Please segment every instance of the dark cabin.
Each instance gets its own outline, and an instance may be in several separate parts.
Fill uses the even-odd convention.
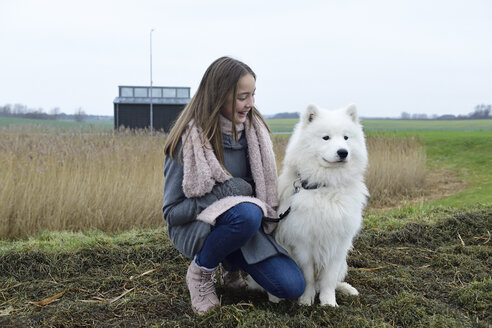
[[[114,99],[114,128],[124,127],[134,129],[150,128],[151,121],[150,116],[152,102],[152,116],[153,130],[161,130],[169,132],[173,124],[182,110],[190,100],[190,87],[136,86],[119,86],[119,96]]]

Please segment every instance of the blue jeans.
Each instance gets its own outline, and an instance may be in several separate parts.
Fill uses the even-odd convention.
[[[210,268],[216,268],[220,262],[226,260],[234,266],[240,268],[249,274],[260,285],[271,294],[277,297],[287,299],[297,299],[303,294],[305,287],[305,281],[301,270],[292,259],[282,254],[274,256],[253,264],[248,264],[245,260],[240,249],[260,229],[263,215],[262,211],[257,205],[245,202],[235,206],[218,217],[201,250],[194,259],[199,266]]]

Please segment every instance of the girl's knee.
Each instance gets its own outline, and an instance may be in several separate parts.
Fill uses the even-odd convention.
[[[244,202],[237,205],[235,207],[239,214],[239,219],[243,229],[255,233],[260,228],[263,216],[263,213],[260,207],[259,208],[256,204]]]
[[[282,294],[281,298],[289,299],[294,300],[298,299],[304,293],[306,285],[304,277],[301,270],[295,264],[294,267],[289,268],[284,268],[283,273],[278,276],[281,281],[282,289]]]
[[[281,299],[296,300],[301,297],[305,290],[305,283],[304,279],[300,279],[296,280],[290,279],[287,281],[282,283],[281,287],[277,287],[275,290],[269,291],[271,294]]]
[[[295,300],[302,296],[305,290],[305,282],[303,278],[292,282],[289,285],[285,286],[285,291],[284,289],[285,297],[285,298],[291,300]]]
[[[284,281],[282,285],[283,287],[282,294],[283,294],[281,298],[292,300],[296,300],[303,295],[306,288],[306,283],[302,274],[298,275],[299,274],[294,274]]]

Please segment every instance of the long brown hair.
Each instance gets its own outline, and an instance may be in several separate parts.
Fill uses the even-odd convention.
[[[236,105],[237,90],[239,79],[245,75],[250,74],[256,79],[256,75],[249,66],[238,60],[228,57],[221,57],[213,62],[207,69],[196,92],[179,116],[170,132],[164,146],[164,153],[174,159],[175,152],[183,134],[191,120],[202,129],[203,134],[211,145],[219,162],[224,166],[223,153],[223,143],[220,125],[220,113],[228,95],[232,90],[233,98],[232,108],[234,109]],[[269,131],[268,127],[262,116],[255,106],[247,113],[251,125],[255,119],[261,121]],[[236,123],[236,113],[233,109],[233,123]],[[234,134],[235,136],[235,124],[232,124]]]

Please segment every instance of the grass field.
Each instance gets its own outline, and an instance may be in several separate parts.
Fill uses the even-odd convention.
[[[191,309],[184,279],[189,260],[180,255],[170,244],[165,228],[129,230],[117,233],[106,233],[96,230],[81,232],[42,232],[25,240],[0,242],[0,327],[44,326],[49,327],[96,326],[235,327],[492,327],[492,252],[491,243],[492,219],[492,120],[486,121],[463,121],[469,125],[459,130],[454,123],[447,126],[411,126],[423,121],[401,121],[407,125],[394,132],[394,121],[364,122],[367,134],[397,136],[417,136],[424,144],[428,166],[431,171],[441,172],[441,184],[457,185],[447,197],[440,197],[447,189],[430,190],[431,195],[409,201],[392,209],[366,211],[363,228],[347,261],[350,267],[347,280],[359,290],[360,297],[337,297],[339,308],[328,308],[319,306],[303,307],[291,301],[284,301],[276,305],[268,302],[266,296],[257,292],[235,292],[218,285],[222,306],[203,317],[196,317]]]
[[[18,127],[23,128],[27,126],[32,126],[29,128],[37,127],[40,129],[52,128],[58,131],[73,130],[75,129],[80,131],[89,132],[93,131],[97,132],[110,131],[114,128],[113,120],[93,120],[89,119],[82,122],[78,122],[71,120],[41,120],[10,117],[0,117],[0,128],[9,126],[12,127]]]
[[[33,239],[3,246],[0,255],[0,327],[245,327],[489,327],[492,322],[490,307],[492,300],[492,252],[490,246],[490,236],[492,207],[477,206],[463,210],[435,209],[430,213],[437,223],[409,223],[400,228],[388,230],[364,229],[354,244],[354,251],[349,255],[348,263],[350,267],[347,280],[359,290],[360,297],[337,296],[338,308],[322,307],[317,304],[311,307],[300,306],[292,301],[283,301],[278,304],[269,303],[266,296],[261,292],[233,291],[218,285],[222,306],[202,317],[195,316],[191,309],[184,278],[189,260],[180,255],[171,245],[164,228],[148,230],[136,230],[110,235],[95,231],[83,233],[43,233]]]
[[[492,130],[492,120],[451,120],[447,121],[443,120],[390,120],[368,119],[361,120],[361,122],[366,132],[386,132],[391,131],[395,132],[408,131],[424,131],[428,130],[455,131],[467,131],[488,130]],[[290,133],[295,125],[298,121],[298,119],[272,119],[267,121],[273,133]]]
[[[432,130],[455,131],[492,130],[492,120],[395,120],[363,119],[362,123],[366,132],[398,131],[411,131]],[[78,122],[66,120],[41,120],[18,118],[4,117],[0,117],[0,127],[11,126],[22,126],[31,125],[43,127],[51,127],[59,129],[78,129],[86,130],[95,129],[99,131],[110,131],[114,128],[114,124],[112,120],[87,120],[83,122]],[[267,122],[272,132],[277,133],[290,133],[299,119],[266,119]]]
[[[492,130],[492,119],[488,120],[452,120],[448,121],[440,120],[375,120],[369,119],[361,121],[367,131],[373,132],[384,131],[414,131],[431,130],[454,131],[465,131],[488,130]]]
[[[428,166],[431,172],[441,172],[439,185],[433,187],[431,199],[423,199],[413,203],[383,212],[375,211],[367,211],[365,218],[365,223],[367,227],[390,228],[400,227],[410,221],[431,222],[436,221],[431,212],[435,209],[458,210],[462,208],[473,207],[483,204],[488,206],[492,205],[492,130],[474,131],[453,131],[431,130],[421,130],[419,131],[403,131],[395,134],[403,136],[408,135],[417,136],[421,139],[425,147]],[[395,132],[380,132],[384,134],[394,135]],[[451,191],[449,196],[446,190],[448,186]],[[490,225],[492,217],[488,218]]]
[[[425,146],[427,155],[429,159],[429,165],[434,168],[442,167],[447,168],[458,173],[458,177],[468,182],[468,187],[458,194],[433,202],[437,204],[448,206],[466,205],[478,203],[492,203],[492,130],[485,130],[483,131],[421,131],[414,133],[422,138]]]

